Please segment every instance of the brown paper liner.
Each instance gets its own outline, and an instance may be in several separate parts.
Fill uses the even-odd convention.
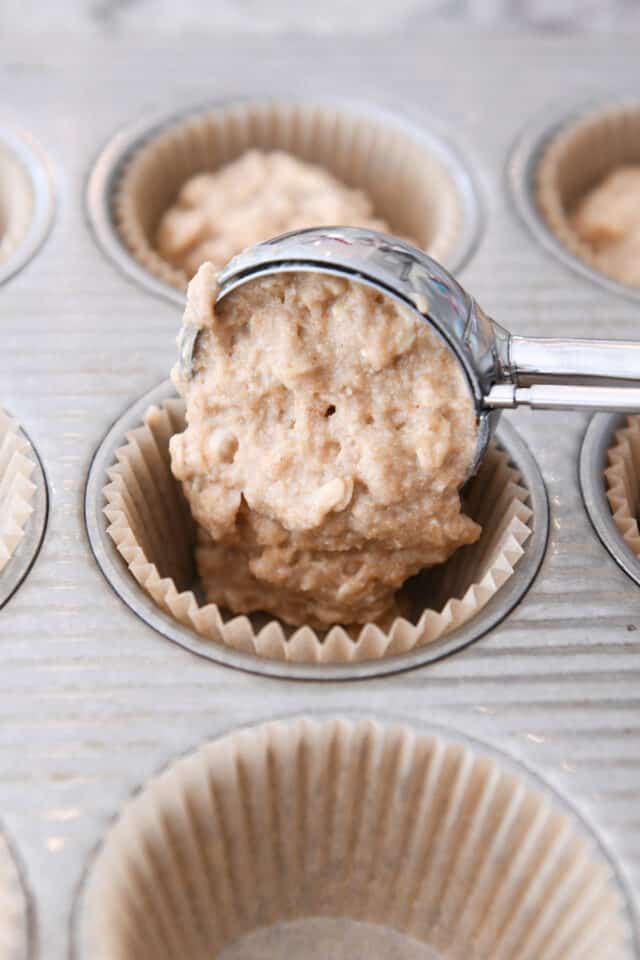
[[[7,564],[24,534],[26,525],[33,511],[32,502],[37,488],[30,479],[35,467],[28,442],[19,433],[17,424],[0,410],[0,573]]]
[[[9,150],[0,145],[0,263],[8,259],[15,251],[26,234],[33,214],[33,198],[31,184],[28,176],[18,161]]]
[[[627,417],[626,426],[615,433],[615,441],[608,451],[608,460],[609,466],[605,471],[607,487],[607,496],[613,515],[614,521],[624,541],[639,559],[640,557],[640,530],[639,526],[640,508],[640,414]]]
[[[542,155],[536,173],[536,198],[539,209],[550,230],[569,251],[593,269],[623,283],[628,282],[625,277],[618,276],[605,261],[603,252],[599,254],[577,234],[571,221],[571,216],[582,197],[617,167],[626,164],[640,164],[640,106],[628,106],[603,110],[589,115],[560,132],[551,142]]]
[[[373,202],[374,215],[389,222],[392,232],[411,239],[437,259],[444,261],[460,230],[463,213],[455,181],[441,161],[428,148],[404,129],[343,108],[268,101],[256,101],[215,108],[167,125],[139,147],[125,167],[114,192],[114,216],[124,242],[137,260],[149,271],[171,286],[185,290],[190,277],[164,260],[154,249],[154,235],[163,213],[173,204],[181,186],[196,173],[217,170],[252,148],[286,151],[305,161],[322,166],[342,182],[365,192]]]
[[[27,916],[25,900],[18,873],[5,840],[0,834],[0,960],[25,960],[26,956],[27,924]]]
[[[625,926],[612,872],[593,842],[548,797],[493,758],[439,736],[416,732],[405,725],[385,726],[371,720],[301,718],[238,731],[208,743],[165,770],[128,803],[94,861],[85,892],[82,932],[87,956],[99,960],[161,960],[176,958],[253,957],[243,947],[248,934],[296,921],[309,924],[307,947],[295,956],[337,956],[329,949],[316,951],[319,919],[339,917],[400,932],[450,960],[619,960],[624,956]],[[357,929],[360,949],[353,956],[378,956],[370,927]],[[272,948],[257,955],[263,958],[282,958],[276,936]],[[396,951],[394,960],[417,954]]]
[[[184,401],[176,399],[148,410],[143,425],[127,434],[127,444],[116,452],[117,463],[108,471],[110,482],[104,490],[108,531],[136,581],[167,614],[202,637],[260,657],[304,663],[337,663],[367,660],[399,654],[433,642],[472,618],[512,575],[531,532],[531,511],[525,502],[529,496],[505,453],[492,446],[469,489],[464,508],[484,528],[479,542],[459,550],[445,565],[412,579],[406,586],[406,600],[413,609],[413,622],[400,616],[386,629],[374,623],[363,625],[353,637],[343,626],[334,626],[322,637],[308,625],[294,629],[278,621],[259,617],[227,616],[214,604],[199,605],[194,564],[195,527],[181,487],[171,473],[168,445],[171,435],[184,429]]]

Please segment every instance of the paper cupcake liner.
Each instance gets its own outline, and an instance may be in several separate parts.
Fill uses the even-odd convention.
[[[593,841],[546,796],[493,758],[439,736],[419,733],[404,725],[385,726],[373,720],[299,719],[248,728],[208,743],[164,771],[129,802],[96,856],[86,883],[81,931],[87,957],[109,960],[229,957],[268,960],[283,957],[281,936],[296,920],[298,940],[308,924],[307,947],[296,956],[335,956],[331,949],[317,950],[323,927],[320,918],[346,918],[357,925],[358,956],[378,956],[372,934],[384,927],[412,940],[389,956],[402,960],[416,941],[449,960],[621,960],[625,955],[625,925],[612,871]],[[260,954],[242,949],[255,930],[264,933]]]
[[[571,221],[571,215],[581,198],[610,172],[618,166],[631,163],[640,164],[640,106],[625,106],[593,113],[564,129],[551,142],[542,155],[536,173],[536,196],[538,207],[548,227],[569,251],[593,269],[623,283],[626,279],[617,275],[608,267],[601,254],[596,253],[577,233]]]
[[[33,216],[33,193],[29,177],[20,163],[7,148],[0,145],[0,264],[12,256],[27,232]]]
[[[20,881],[19,875],[6,842],[0,833],[0,960],[25,960],[26,954],[27,928],[27,914],[25,900]]]
[[[444,565],[411,579],[405,588],[405,601],[412,609],[414,622],[399,616],[387,629],[372,623],[362,626],[353,637],[343,626],[333,626],[323,637],[308,625],[295,629],[266,617],[228,616],[216,605],[199,603],[194,560],[195,526],[181,488],[171,473],[168,445],[171,435],[184,429],[184,401],[175,398],[148,410],[143,425],[127,434],[127,444],[116,452],[117,463],[108,471],[109,483],[104,489],[108,532],[136,581],[167,614],[202,637],[260,657],[303,663],[338,663],[367,660],[399,654],[437,640],[475,616],[512,575],[531,533],[532,512],[526,504],[528,492],[520,483],[520,476],[509,464],[507,454],[492,446],[465,499],[465,510],[484,527],[478,543],[461,549]]]
[[[605,471],[607,487],[607,496],[616,526],[625,542],[636,556],[640,558],[640,414],[627,417],[626,426],[616,432],[614,444],[608,450],[608,467]]]
[[[33,511],[32,501],[37,488],[30,478],[35,468],[35,463],[31,455],[29,445],[25,438],[20,435],[17,423],[0,410],[0,572],[6,566],[24,534],[27,522]]]
[[[154,249],[154,236],[162,214],[171,206],[184,182],[197,173],[216,170],[253,148],[286,151],[305,161],[322,166],[342,182],[365,192],[373,202],[374,215],[387,221],[393,232],[411,239],[437,259],[444,261],[460,231],[463,213],[455,181],[442,160],[404,129],[340,107],[268,101],[257,101],[218,107],[166,125],[139,146],[126,164],[114,191],[113,212],[122,239],[137,261],[166,284],[185,290],[190,276],[167,262]]]

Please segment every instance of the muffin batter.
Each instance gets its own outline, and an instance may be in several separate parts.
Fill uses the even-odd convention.
[[[458,546],[476,541],[481,528],[462,513],[458,492],[475,451],[477,427],[471,396],[458,363],[437,336],[410,311],[368,287],[326,275],[301,272],[257,279],[226,296],[215,309],[216,271],[212,264],[204,264],[190,285],[184,323],[201,327],[191,380],[174,371],[174,381],[186,401],[187,429],[170,442],[172,469],[182,485],[201,533],[197,561],[207,598],[238,613],[264,609],[291,623],[322,627],[376,620],[393,611],[396,591],[411,574],[447,559]]]
[[[572,217],[572,224],[580,239],[590,247],[593,252],[596,266],[605,274],[625,284],[640,287],[640,164],[616,168],[600,183],[582,198]]]
[[[161,218],[156,237],[156,248],[163,258],[192,277],[203,262],[210,261],[219,269],[246,247],[288,231],[321,225],[342,225],[363,226],[389,232],[388,225],[374,216],[370,200],[363,192],[349,188],[335,179],[322,168],[308,164],[284,152],[265,153],[252,149],[217,172],[200,174],[188,180],[181,189],[176,202]]]

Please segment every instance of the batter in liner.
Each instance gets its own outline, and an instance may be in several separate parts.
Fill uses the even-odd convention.
[[[640,288],[640,164],[617,167],[608,176],[585,195],[577,206],[572,219],[573,226],[580,239],[590,247],[594,254],[597,267],[605,274],[625,284]]]
[[[180,190],[176,203],[163,214],[156,236],[156,249],[165,260],[192,277],[203,262],[210,260],[219,270],[234,256],[247,247],[285,232],[320,225],[345,225],[369,227],[376,230],[390,232],[385,222],[374,217],[371,201],[362,191],[350,189],[321,168],[304,162],[286,153],[251,150],[217,172],[198,174],[187,181]]]
[[[175,369],[174,382],[186,402],[187,429],[170,441],[172,470],[182,484],[200,531],[196,562],[208,600],[238,613],[265,610],[288,622],[318,627],[374,621],[394,612],[396,593],[405,580],[421,569],[445,561],[457,547],[476,541],[481,528],[462,512],[457,488],[463,483],[476,446],[477,425],[471,395],[459,365],[439,337],[412,312],[370,288],[325,274],[300,272],[256,279],[226,296],[216,308],[216,269],[205,263],[189,286],[185,323],[200,327],[192,377],[185,381]]]

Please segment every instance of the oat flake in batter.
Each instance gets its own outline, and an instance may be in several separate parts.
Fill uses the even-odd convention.
[[[191,380],[183,380],[176,368],[173,379],[186,402],[187,429],[170,442],[172,469],[182,485],[200,530],[197,563],[207,599],[238,613],[265,610],[288,622],[318,627],[374,621],[395,611],[395,594],[406,579],[421,569],[445,561],[457,547],[476,541],[481,528],[462,513],[458,492],[474,454],[477,428],[471,395],[457,362],[435,333],[410,312],[367,286],[318,273],[294,273],[258,279],[233,291],[214,309],[217,290],[215,267],[205,263],[190,285],[184,323],[201,327]]]
[[[306,163],[284,152],[265,152],[251,150],[216,172],[198,174],[187,181],[180,190],[176,203],[163,214],[156,236],[156,249],[164,259],[192,277],[203,262],[210,261],[219,269],[246,247],[288,231],[321,225],[352,225],[390,232],[384,221],[375,218],[370,199],[361,191],[348,188],[320,167]]]

